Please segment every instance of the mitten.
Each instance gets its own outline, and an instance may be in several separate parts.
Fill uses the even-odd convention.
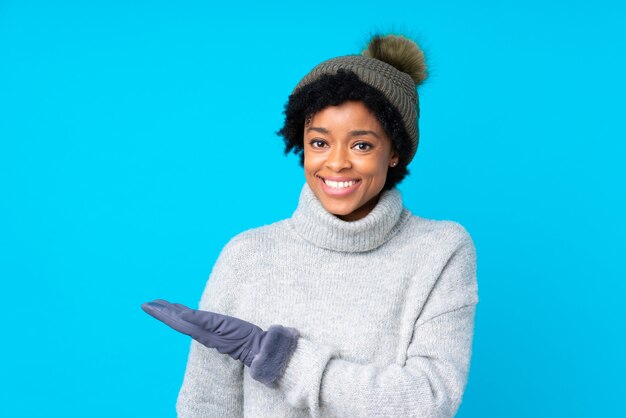
[[[250,368],[250,373],[253,378],[269,386],[281,377],[297,345],[299,333],[295,328],[290,328],[279,325],[272,325],[265,331],[252,323],[230,316],[208,311],[191,309],[181,304],[173,304],[161,299],[142,304],[142,310],[176,330],[191,337],[208,348],[214,348],[223,354],[227,354]]]

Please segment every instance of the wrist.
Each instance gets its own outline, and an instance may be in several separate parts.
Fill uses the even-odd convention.
[[[280,325],[272,325],[267,330],[261,343],[259,352],[254,357],[250,365],[250,373],[252,378],[268,386],[272,386],[273,383],[281,377],[288,364],[291,357],[297,346],[297,342],[300,335],[298,331],[294,328],[284,327]]]

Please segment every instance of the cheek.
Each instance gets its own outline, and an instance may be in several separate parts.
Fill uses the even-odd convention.
[[[304,166],[305,171],[316,170],[320,165],[322,160],[319,155],[317,155],[313,153],[307,153],[305,150],[304,155],[304,163],[303,168]]]
[[[382,176],[383,178],[382,180],[383,182],[387,172],[386,162],[381,158],[373,158],[359,161],[359,169],[362,173],[366,173],[378,179]]]

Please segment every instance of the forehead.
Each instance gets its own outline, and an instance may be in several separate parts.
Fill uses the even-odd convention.
[[[353,126],[366,126],[370,128],[382,129],[379,121],[375,114],[362,102],[358,101],[347,101],[337,105],[328,106],[310,115],[305,121],[305,126],[323,124]]]

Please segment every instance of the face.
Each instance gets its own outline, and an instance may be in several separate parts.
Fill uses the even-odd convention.
[[[304,125],[304,168],[306,181],[327,211],[346,221],[353,221],[363,218],[375,207],[386,180],[388,168],[399,159],[382,127],[376,117],[361,101],[349,101],[337,106],[330,106],[318,112]]]

